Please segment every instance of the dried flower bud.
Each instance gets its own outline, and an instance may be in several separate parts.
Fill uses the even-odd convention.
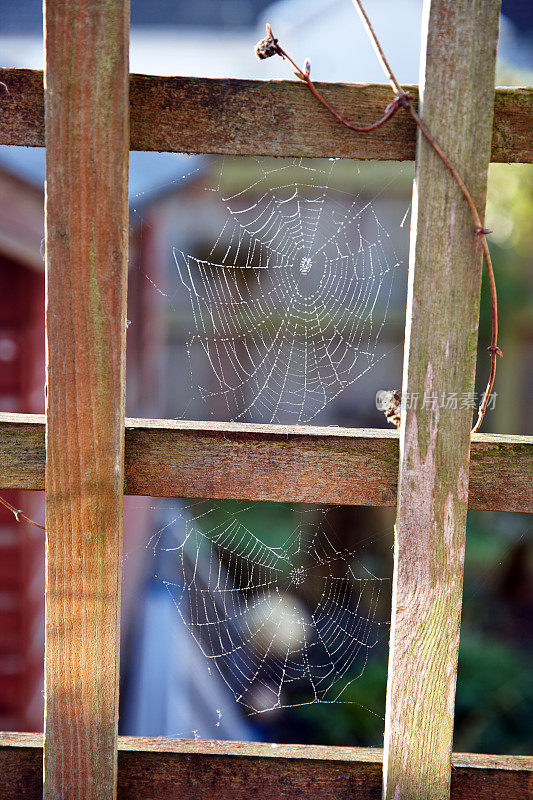
[[[266,28],[267,36],[256,44],[254,50],[257,57],[262,60],[278,54],[278,40],[273,35],[270,25],[267,22]]]

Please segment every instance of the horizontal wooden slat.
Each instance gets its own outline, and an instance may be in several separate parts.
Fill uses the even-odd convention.
[[[388,124],[369,134],[355,134],[341,126],[318,105],[305,86],[297,81],[262,81],[150,76],[131,74],[130,79],[131,150],[144,150],[245,155],[340,157],[385,160],[415,160],[415,126],[410,116],[401,112]],[[44,125],[42,72],[22,69],[0,69],[0,79],[9,91],[1,91],[0,144],[44,146]],[[491,160],[499,162],[533,162],[533,88],[500,88],[496,91],[493,139]],[[391,99],[390,86],[380,84],[316,84],[337,109],[355,122],[366,123],[378,119]],[[416,98],[418,87],[406,87]]]
[[[233,742],[148,739],[119,736],[118,755],[118,796],[119,800],[207,800],[248,800],[252,796],[258,800],[295,800],[347,800],[356,797],[360,800],[378,800],[381,796],[381,774],[382,750],[376,749]],[[453,754],[451,800],[501,800],[518,798],[528,800],[533,797],[533,758],[524,756],[500,756],[469,754]],[[42,796],[42,736],[38,734],[0,734],[0,773],[2,777],[2,800],[36,800]]]
[[[329,504],[392,506],[396,503],[398,460],[398,434],[392,430],[327,427],[264,425],[166,420],[126,419],[126,494],[194,498],[228,498],[267,501],[315,502]],[[533,512],[533,437],[474,434],[472,444],[469,507],[474,509]],[[4,414],[0,415],[0,488],[44,489],[44,417],[37,415]]]

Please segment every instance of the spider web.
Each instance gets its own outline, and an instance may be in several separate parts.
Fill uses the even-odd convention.
[[[183,507],[151,540],[150,545],[165,574],[160,576],[181,618],[204,655],[217,670],[236,700],[252,715],[277,708],[321,702],[353,702],[345,691],[363,673],[370,651],[378,643],[381,623],[377,619],[378,600],[384,581],[356,563],[355,554],[338,545],[327,523],[327,510],[300,510],[297,523],[287,540],[277,547],[268,546],[251,531],[246,514],[252,508],[241,503],[236,511],[221,514],[212,504],[200,501]]]
[[[372,200],[341,188],[351,167],[336,159],[325,163],[285,159],[272,168],[272,161],[253,159],[255,175],[243,190],[228,194],[216,189],[227,218],[205,260],[175,248],[174,257],[180,279],[188,294],[193,320],[187,344],[193,382],[196,368],[212,377],[207,385],[197,387],[206,404],[222,397],[229,420],[309,423],[329,402],[368,371],[384,356],[376,350],[389,306],[394,273],[399,264],[386,231],[377,217]]]
[[[307,423],[323,412],[329,403],[384,358],[378,344],[389,308],[395,273],[400,263],[376,210],[375,197],[353,188],[362,184],[353,178],[359,167],[348,161],[245,159],[238,163],[224,159],[216,187],[190,211],[173,255],[179,278],[176,319],[182,322],[184,308],[190,308],[187,344],[192,380],[211,412],[230,420]],[[213,672],[217,672],[237,702],[252,716],[285,707],[324,703],[357,702],[352,685],[362,674],[370,655],[382,636],[378,602],[386,579],[379,578],[335,538],[324,509],[300,510],[291,534],[280,544],[275,522],[258,526],[257,504],[226,507],[204,499],[164,513],[165,524],[151,540],[157,573],[180,617]],[[197,183],[192,188],[193,203],[199,199]]]

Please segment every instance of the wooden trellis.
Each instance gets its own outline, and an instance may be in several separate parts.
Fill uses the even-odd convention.
[[[125,798],[314,798],[379,798],[383,780],[385,797],[441,800],[453,798],[525,798],[532,795],[533,761],[525,757],[451,754],[467,508],[533,511],[531,437],[471,434],[469,409],[409,409],[400,436],[384,431],[134,420],[124,419],[128,149],[293,156],[413,159],[416,134],[410,117],[399,113],[389,125],[372,134],[354,135],[334,123],[300,84],[293,83],[128,76],[128,0],[46,0],[44,98],[40,72],[4,69],[0,142],[46,147],[47,416],[42,416],[0,415],[0,488],[46,489],[47,552],[44,771],[44,798],[114,798]],[[398,506],[391,643],[384,750],[214,742],[165,741],[117,737],[122,494],[191,497],[219,497]],[[425,141],[418,139],[403,390],[473,391],[482,255],[462,196]],[[423,117],[466,180],[479,207],[484,208],[488,160],[533,162],[533,90],[493,90],[500,0],[425,0],[425,70],[421,92]],[[0,734],[0,798],[40,798],[43,775],[43,738],[33,734]],[[357,119],[375,119],[390,97],[388,86],[324,85],[323,89],[342,113]]]

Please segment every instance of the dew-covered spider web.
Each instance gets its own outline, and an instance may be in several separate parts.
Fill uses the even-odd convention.
[[[357,412],[342,416],[361,394],[363,383],[346,391],[402,344],[386,324],[402,261],[396,254],[396,237],[407,216],[410,174],[398,192],[398,167],[382,167],[341,160],[207,158],[184,177],[172,210],[172,271],[167,295],[153,279],[154,288],[170,299],[171,350],[168,360],[168,407],[183,416],[258,423],[304,424],[317,419],[323,424],[357,418]],[[389,551],[369,561],[357,529],[330,526],[332,510],[299,506],[281,520],[281,503],[228,503],[200,500],[159,507],[156,533],[150,540],[159,603],[146,624],[146,640],[165,612],[181,622],[176,631],[178,659],[170,659],[167,671],[181,670],[175,685],[180,709],[194,703],[194,726],[182,720],[180,729],[246,739],[225,705],[226,726],[213,731],[200,723],[216,709],[217,722],[226,701],[245,724],[269,726],[274,716],[321,713],[311,705],[322,703],[355,704],[381,718],[380,699],[369,699],[357,688],[371,658],[379,662],[388,637]],[[390,378],[384,365],[359,408],[375,413],[374,394]],[[192,392],[185,388],[184,355],[189,357]],[[222,467],[208,457],[204,468],[217,472]],[[133,731],[143,735],[161,735],[160,729]],[[145,670],[150,688],[152,670]],[[401,375],[401,358],[394,362]]]
[[[211,189],[217,200],[221,224],[208,249],[201,255],[175,247],[173,253],[181,284],[186,290],[192,314],[187,347],[191,363],[192,382],[209,408],[215,399],[222,400],[218,408],[226,419],[259,422],[302,423],[311,421],[337,396],[368,371],[385,355],[377,346],[388,311],[395,271],[399,265],[389,234],[377,216],[375,198],[351,185],[350,176],[357,168],[345,161],[330,161],[246,159],[249,166],[240,182],[231,180],[232,165],[223,162],[217,187]]]
[[[231,512],[209,502],[195,501],[169,513],[167,524],[149,541],[156,560],[159,579],[163,582],[177,611],[212,670],[216,670],[236,700],[251,715],[283,707],[323,702],[353,702],[350,688],[364,670],[369,654],[384,634],[377,610],[384,580],[375,576],[355,555],[341,545],[328,522],[328,511],[323,509],[299,510],[289,537],[274,547],[256,536],[251,527],[254,505],[239,503]]]

